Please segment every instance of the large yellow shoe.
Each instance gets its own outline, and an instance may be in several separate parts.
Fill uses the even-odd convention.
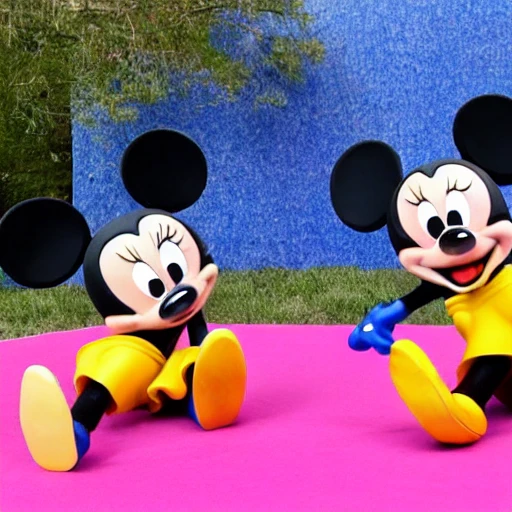
[[[57,380],[50,370],[42,366],[35,365],[30,367],[26,370],[22,379],[20,401],[20,421],[22,430],[29,452],[36,463],[42,468],[52,471],[68,471],[76,465],[79,457],[75,439],[72,416],[64,395]]]
[[[206,431],[227,426],[233,423],[237,417],[244,401],[246,386],[246,364],[242,349],[235,335],[229,329],[216,329],[208,334],[201,346],[194,368],[192,391],[194,410],[198,422]]]
[[[472,399],[462,394],[452,393],[443,381],[429,358],[416,344],[408,340],[399,340],[392,345],[390,357],[390,371],[392,380],[400,396],[420,424],[433,438],[442,443],[464,445],[476,442],[484,435],[487,429],[487,420],[483,411]]]

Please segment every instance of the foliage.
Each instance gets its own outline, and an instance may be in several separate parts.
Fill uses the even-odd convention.
[[[307,32],[312,20],[299,0],[0,0],[0,177],[4,190],[9,189],[8,197],[3,193],[4,207],[26,197],[41,194],[70,199],[71,167],[71,115],[83,122],[90,122],[97,106],[118,121],[132,120],[137,116],[136,104],[157,102],[171,95],[184,95],[197,85],[211,89],[213,101],[234,99],[246,85],[255,84],[254,104],[268,103],[279,106],[285,103],[287,86],[304,78],[305,65],[323,59],[323,46]]]

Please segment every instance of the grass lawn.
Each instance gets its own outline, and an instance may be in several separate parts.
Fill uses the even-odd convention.
[[[413,289],[419,281],[402,270],[363,271],[352,267],[338,268],[320,268],[301,271],[278,269],[268,269],[260,271],[222,272],[213,295],[206,308],[208,321],[216,323],[328,324],[354,324],[359,322],[367,310],[379,302],[395,299]],[[9,288],[0,288],[0,297],[2,312],[0,319],[0,338],[5,339],[53,331],[74,329],[102,324],[102,320],[90,302],[84,289],[77,286],[63,286],[47,290],[32,290]],[[442,301],[437,301],[416,312],[408,319],[407,323],[426,324],[450,324]]]

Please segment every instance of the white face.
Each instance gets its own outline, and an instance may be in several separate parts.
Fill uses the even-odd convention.
[[[138,330],[148,330],[163,329],[182,324],[187,321],[203,307],[214,287],[219,269],[213,264],[208,264],[201,270],[201,256],[199,248],[188,230],[173,217],[160,214],[152,214],[145,217],[139,222],[139,234],[126,233],[121,234],[109,241],[101,251],[99,262],[102,276],[112,293],[122,302],[136,313],[132,315],[123,315],[107,317],[106,324],[116,332],[132,332]],[[197,291],[197,299],[181,317],[170,320],[162,318],[159,314],[160,305],[165,298],[178,284],[189,285]]]
[[[496,267],[501,264],[510,253],[512,246],[512,222],[502,221],[488,225],[491,208],[491,198],[484,182],[473,170],[461,164],[452,163],[440,166],[431,178],[419,172],[411,174],[403,183],[398,193],[397,202],[398,217],[404,230],[418,246],[401,250],[398,255],[401,263],[408,271],[421,279],[446,287],[457,293],[469,292],[485,284]]]

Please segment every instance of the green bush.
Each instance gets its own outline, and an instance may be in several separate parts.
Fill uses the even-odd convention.
[[[21,200],[38,195],[70,200],[72,181],[71,145],[71,104],[75,121],[90,122],[92,108],[100,107],[116,121],[134,120],[138,112],[125,105],[140,103],[150,104],[166,99],[169,94],[184,95],[193,84],[218,85],[220,99],[231,101],[244,86],[256,79],[262,66],[274,69],[287,83],[302,81],[305,63],[316,63],[322,60],[324,49],[320,42],[307,33],[312,19],[305,10],[303,0],[226,0],[220,3],[203,0],[157,0],[141,2],[120,0],[0,0],[0,213]],[[250,48],[258,58],[243,59],[232,57],[229,48],[216,48],[210,37],[212,29],[223,32],[227,46],[235,46],[246,37],[244,49]],[[255,103],[286,104],[286,87],[274,93],[275,84],[263,83]],[[119,89],[111,87],[114,80],[120,84]],[[179,81],[170,79],[177,74],[181,77]]]

